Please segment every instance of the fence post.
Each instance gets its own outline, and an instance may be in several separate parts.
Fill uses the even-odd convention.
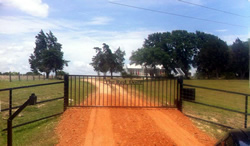
[[[247,128],[247,123],[248,109],[248,96],[246,94],[245,101],[245,119],[244,128]]]
[[[11,72],[9,72],[9,81],[11,82],[12,81],[11,76]]]
[[[12,146],[12,120],[8,119],[7,122],[7,144],[8,146]]]
[[[7,132],[8,137],[7,142],[8,146],[12,146],[12,120],[7,120],[7,130],[8,134]],[[9,92],[9,119],[12,115],[12,89],[10,89]]]
[[[68,75],[64,75],[64,110],[65,112],[68,106],[68,96],[69,90],[68,92],[69,86],[69,76]]]
[[[10,89],[9,92],[9,118],[12,114],[12,89]]]
[[[177,104],[177,106],[178,110],[182,112],[182,97],[183,83],[183,78],[181,75],[178,79],[178,84],[180,85],[180,89],[179,98]]]
[[[19,81],[21,81],[20,76],[20,71],[18,74]]]

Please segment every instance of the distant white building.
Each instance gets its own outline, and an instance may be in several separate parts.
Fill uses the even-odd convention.
[[[148,66],[148,67],[145,68],[145,66],[138,65],[132,64],[133,65],[128,64],[125,66],[125,70],[128,74],[140,76],[147,76],[145,75],[150,76],[150,75],[152,76],[156,76],[160,75],[161,76],[165,75],[165,70],[162,65],[158,65],[157,64],[156,69],[155,73],[153,68]]]

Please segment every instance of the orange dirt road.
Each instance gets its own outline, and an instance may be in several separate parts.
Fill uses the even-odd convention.
[[[77,146],[95,146],[130,145],[177,145],[182,146],[193,145],[197,146],[202,145],[214,145],[215,140],[206,135],[194,126],[191,121],[176,109],[136,109],[128,108],[130,109],[120,108],[70,108],[62,115],[60,123],[56,129],[59,139],[58,146],[66,146],[70,145]]]
[[[148,145],[157,145],[164,146],[168,145],[189,146],[197,146],[208,145],[206,146],[214,145],[216,141],[195,127],[189,119],[176,109],[156,108],[117,108],[97,107],[79,108],[68,108],[65,113],[61,117],[61,119],[58,125],[55,129],[59,139],[58,146],[124,146],[131,145],[135,146]],[[100,94],[106,94],[105,92]]]

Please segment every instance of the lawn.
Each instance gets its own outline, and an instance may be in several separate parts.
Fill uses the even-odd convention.
[[[53,145],[57,143],[57,138],[55,132],[54,134],[54,129],[59,119],[57,116],[56,118],[52,118],[33,123],[28,125],[16,128],[13,129],[13,145]],[[53,85],[49,85],[45,86],[28,88],[13,90],[13,106],[21,105],[28,99],[31,93],[35,93],[39,101],[56,98],[59,97],[63,97],[63,93],[64,84],[57,84]],[[31,106],[26,107],[13,121],[13,125],[15,125],[34,120],[51,115],[58,113],[63,112],[63,100],[55,100],[57,101],[48,102]],[[60,81],[60,80],[37,80],[33,81],[15,81],[11,82],[5,81],[0,81],[0,89],[5,88],[24,86],[36,84],[46,83]],[[8,108],[9,96],[9,91],[5,91],[0,93],[1,109]],[[8,118],[8,111],[0,112],[0,127],[1,131],[6,127],[6,122]],[[6,145],[7,140],[6,136],[7,132],[1,132],[0,138],[0,145]],[[85,84],[84,88],[90,88],[90,84]],[[83,86],[80,86],[82,90]],[[12,113],[14,113],[14,109]]]
[[[235,128],[244,128],[244,116],[245,115],[225,110],[197,104],[184,101],[183,104],[183,112],[188,115],[209,121],[221,124]],[[212,105],[237,111],[241,112],[245,112],[245,96],[235,94],[216,91],[209,90],[205,89],[195,88],[195,102],[197,102]],[[199,86],[230,91],[243,93],[250,94],[249,84],[249,80],[184,80],[184,84],[194,85]],[[223,128],[219,126],[215,126],[215,125],[202,122],[198,120],[194,120],[197,126],[206,131],[212,135],[217,138],[222,136],[228,129]],[[247,109],[250,108],[250,103],[248,99],[248,105]],[[191,88],[193,87],[184,86],[184,88]],[[250,123],[248,119],[248,126]]]

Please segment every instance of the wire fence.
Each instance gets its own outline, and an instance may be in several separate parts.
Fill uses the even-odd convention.
[[[8,82],[17,81],[25,81],[40,80],[45,80],[47,79],[45,75],[32,75],[20,74],[14,75],[11,74],[7,75],[0,75],[0,81],[10,81]],[[59,75],[61,76],[59,76],[51,75],[47,78],[50,79],[62,79],[63,81],[64,76]]]
[[[9,133],[10,128],[15,128],[13,135],[14,139],[17,139],[13,141],[13,146],[18,144],[18,137],[23,134],[24,134],[22,129],[30,129],[35,128],[29,124],[36,122],[51,118],[60,115],[64,110],[63,102],[64,96],[64,81],[47,80],[49,81],[40,81],[44,83],[38,84],[30,85],[30,81],[26,86],[21,86],[8,88],[0,89],[0,130],[1,132],[0,139],[4,139],[0,144],[6,144],[7,135],[8,133],[8,146],[9,144],[9,137],[10,131]],[[7,123],[10,119],[12,117],[16,114],[18,110],[22,109],[22,107],[32,95],[33,92],[37,99],[36,104],[32,106],[27,106],[24,111],[18,114],[14,120],[12,118],[11,122],[11,126],[7,128]],[[14,121],[12,125],[12,120]]]
[[[248,111],[249,105],[248,94],[223,90],[204,87],[185,84],[183,84],[182,97],[182,108],[183,113],[190,117],[203,120],[229,129],[234,128],[247,128],[249,123],[248,116],[250,115]]]

